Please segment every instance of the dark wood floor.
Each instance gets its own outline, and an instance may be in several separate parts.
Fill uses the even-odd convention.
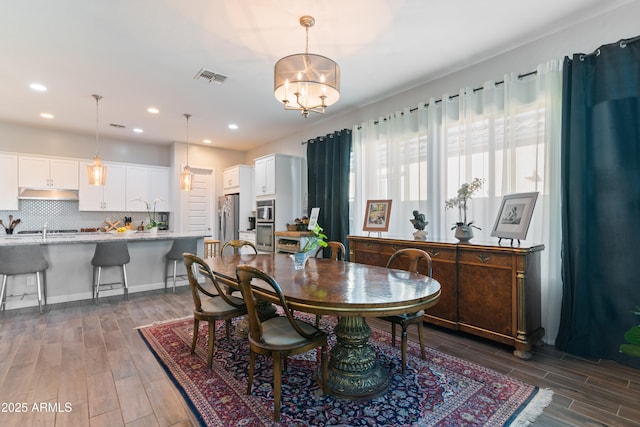
[[[129,302],[117,297],[102,299],[97,306],[87,302],[50,306],[40,316],[35,309],[13,310],[0,315],[0,426],[42,425],[47,426],[191,426],[197,424],[184,401],[137,333],[134,327],[191,315],[192,308],[191,296],[187,287],[179,287],[177,294],[158,292],[132,294]],[[467,336],[427,326],[425,333],[428,345],[445,352],[554,391],[553,401],[536,421],[535,426],[640,426],[640,371],[608,361],[578,359],[549,347],[537,348],[532,361],[522,361],[512,356],[510,348]],[[386,323],[370,320],[371,326],[388,327]],[[412,327],[410,339],[416,339]],[[50,406],[38,410],[43,403]]]

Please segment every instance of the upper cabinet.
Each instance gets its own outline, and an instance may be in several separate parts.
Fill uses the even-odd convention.
[[[10,155],[0,154],[0,170],[2,170],[3,178],[3,182],[0,188],[0,211],[5,210],[18,210],[18,157],[14,155]]]
[[[105,186],[96,186],[88,184],[88,178],[80,180],[79,193],[79,211],[126,211],[126,193],[125,185],[126,169],[124,165],[112,164],[104,162],[107,167],[106,182]],[[83,171],[93,163],[84,163],[80,165]]]
[[[33,157],[19,156],[18,161],[18,187],[35,188],[74,189],[75,190],[79,189],[79,165],[77,161],[71,160],[59,159],[40,157]]]
[[[262,196],[275,195],[276,191],[276,156],[279,156],[274,154],[256,159],[255,162],[255,188],[256,196]]]
[[[126,166],[126,210],[132,212],[147,212],[147,201],[153,209],[154,201],[159,200],[155,204],[155,208],[156,212],[166,212],[170,211],[170,195],[169,184],[170,174],[168,168],[138,166]]]
[[[253,192],[253,167],[246,165],[237,165],[224,169],[223,174],[223,187],[225,195],[230,194],[249,192]]]

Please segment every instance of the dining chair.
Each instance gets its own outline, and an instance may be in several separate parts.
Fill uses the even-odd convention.
[[[327,248],[319,247],[313,256],[317,258],[320,254],[324,254],[323,249],[329,251],[329,256],[325,257],[333,260],[346,260],[346,251],[345,247],[341,242],[337,241],[327,241]]]
[[[190,253],[184,253],[183,258],[186,269],[194,303],[194,328],[191,349],[191,354],[194,354],[198,336],[199,324],[200,320],[208,322],[208,344],[207,367],[211,370],[215,338],[215,322],[219,320],[225,320],[226,337],[230,338],[231,319],[247,314],[247,307],[241,298],[225,294],[209,266],[199,257]],[[196,270],[205,275],[206,279],[204,285],[198,282],[194,269],[194,263]],[[217,293],[213,293],[214,289],[210,288],[211,283]],[[206,285],[210,289],[205,289]]]
[[[237,240],[232,240],[225,242],[222,246],[220,250],[220,256],[222,256],[225,248],[230,247],[234,248],[232,253],[236,255],[240,253],[240,249],[245,246],[251,247],[256,255],[258,251],[256,247],[252,242],[245,240],[239,240],[235,239]]]
[[[392,344],[395,348],[396,324],[400,325],[402,329],[401,344],[401,354],[402,372],[405,372],[407,345],[407,330],[408,326],[413,324],[417,325],[419,341],[422,359],[426,359],[423,334],[423,323],[424,309],[417,312],[405,314],[381,317],[380,319],[390,322],[392,326]],[[432,261],[430,256],[423,250],[412,248],[405,248],[397,251],[393,254],[388,261],[386,267],[391,269],[395,264],[403,267],[407,264],[401,260],[408,259],[408,264],[407,268],[401,268],[411,272],[419,272],[419,265],[421,261],[425,261],[427,269],[426,272],[429,277],[432,277]],[[420,272],[424,274],[424,269]]]
[[[293,317],[280,287],[276,281],[269,275],[253,267],[245,265],[240,265],[235,268],[240,289],[247,307],[249,323],[249,333],[250,355],[247,395],[251,394],[252,384],[254,375],[256,354],[273,357],[274,395],[274,421],[278,422],[280,418],[282,372],[283,363],[286,372],[288,356],[307,352],[315,348],[321,347],[321,362],[320,385],[323,394],[326,389],[328,365],[327,342],[327,334],[308,323]],[[252,285],[254,279],[258,280],[277,295],[279,302],[283,309],[285,316],[278,316],[267,319],[260,319],[257,307],[259,301]]]

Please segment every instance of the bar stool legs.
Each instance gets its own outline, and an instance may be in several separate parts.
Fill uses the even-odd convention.
[[[126,264],[130,262],[130,258],[127,242],[101,242],[96,244],[95,252],[91,262],[93,266],[93,276],[94,280],[93,287],[93,297],[95,303],[97,304],[101,286],[110,286],[112,289],[114,285],[123,285],[125,299],[129,300],[128,291],[128,285],[126,271]],[[121,267],[122,271],[122,282],[102,283],[102,267]]]

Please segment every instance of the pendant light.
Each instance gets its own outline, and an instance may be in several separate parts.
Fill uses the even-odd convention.
[[[94,157],[94,162],[92,165],[88,165],[87,168],[89,184],[97,186],[104,186],[106,182],[106,177],[107,167],[101,163],[101,160],[98,154],[99,142],[99,102],[102,98],[102,96],[95,94],[91,95],[96,101],[96,151]]]
[[[181,175],[181,190],[188,191],[192,191],[193,179],[193,175],[191,172],[189,165],[189,119],[191,116],[191,114],[183,114],[186,119],[186,139],[187,149],[186,164]]]

